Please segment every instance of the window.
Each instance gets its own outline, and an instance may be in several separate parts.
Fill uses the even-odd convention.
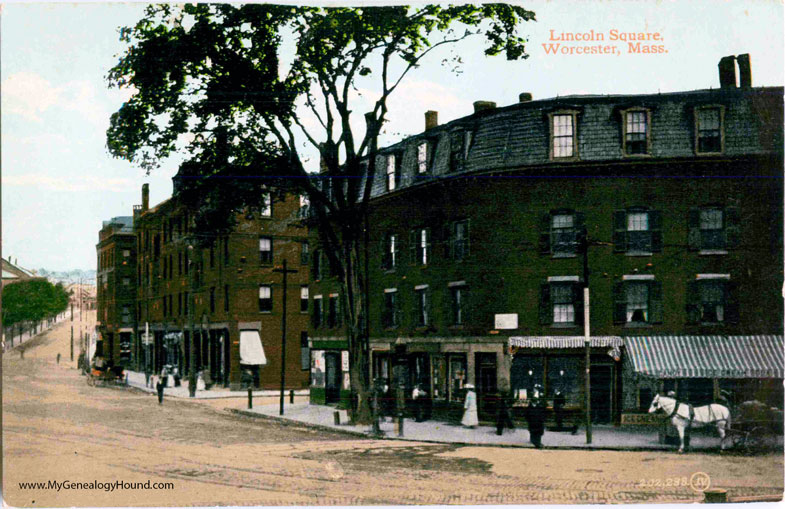
[[[272,289],[270,285],[259,285],[259,312],[272,312]]]
[[[224,311],[228,313],[230,305],[229,294],[229,285],[225,285],[224,288]]]
[[[122,279],[122,285],[125,286],[130,286],[130,278],[126,277],[125,277],[123,278]]]
[[[310,256],[309,245],[308,241],[302,241],[301,244],[300,260],[302,265],[307,265],[310,260]]]
[[[417,163],[418,173],[422,174],[427,173],[428,169],[428,157],[429,147],[427,142],[421,142],[417,148]]]
[[[312,324],[314,328],[319,328],[322,324],[322,295],[318,295],[314,297],[312,316]]]
[[[190,292],[185,292],[183,299],[183,303],[184,311],[185,314],[189,314],[189,309],[190,303],[189,305],[190,296]]]
[[[690,209],[688,221],[689,225],[689,235],[688,242],[691,250],[699,250],[706,254],[725,254],[725,249],[735,247],[738,242],[739,227],[738,212],[737,207],[727,207],[710,206]]]
[[[259,255],[261,264],[268,264],[272,263],[273,256],[272,255],[272,237],[259,237]]]
[[[689,282],[687,292],[687,318],[690,323],[712,324],[733,323],[738,322],[738,307],[735,297],[735,289],[729,280],[729,275],[710,274],[708,275],[698,275],[698,280]]]
[[[269,218],[272,217],[272,196],[270,192],[263,192],[260,205],[260,216]]]
[[[309,216],[310,203],[308,197],[304,195],[299,195],[299,208],[297,214],[298,218],[305,218]]]
[[[418,265],[427,265],[429,258],[430,236],[430,229],[426,228],[422,228],[410,231],[410,254],[413,264]]]
[[[210,312],[213,313],[215,312],[215,287],[210,287],[209,292],[209,304]]]
[[[399,179],[399,175],[397,169],[397,159],[394,154],[386,155],[386,181],[387,191],[391,191],[396,190]]]
[[[540,306],[540,323],[544,325],[563,326],[573,326],[583,323],[583,305],[582,286],[577,276],[556,276],[548,278],[548,282],[541,285]]]
[[[451,244],[452,252],[452,258],[457,261],[463,261],[469,254],[469,220],[463,220],[453,223]]]
[[[330,294],[328,301],[327,326],[331,328],[338,326],[339,314],[339,302],[337,294]]]
[[[661,215],[659,211],[650,210],[643,208],[633,208],[614,212],[614,251],[637,255],[644,255],[662,251]]]
[[[128,324],[132,322],[131,310],[130,306],[126,305],[125,304],[122,308],[121,320],[123,324]]]
[[[223,261],[224,265],[228,265],[230,257],[229,250],[229,237],[227,236],[223,238]]]
[[[653,280],[653,276],[645,275],[638,276],[632,275],[623,277],[623,281],[614,285],[614,323],[621,324],[648,324],[662,322],[662,287],[660,283]]]
[[[454,326],[460,326],[466,324],[466,314],[468,290],[465,284],[459,283],[457,284],[451,284],[450,288],[451,304],[451,324]]]
[[[307,285],[302,285],[300,293],[300,311],[305,314],[308,310],[309,293],[309,289]]]
[[[308,333],[305,331],[301,331],[300,338],[300,343],[301,370],[305,371],[310,370],[310,350],[309,346]]]
[[[182,316],[183,310],[183,297],[182,292],[178,293],[178,310],[177,312],[178,316]]]
[[[124,250],[122,251],[122,255],[125,259],[126,258],[130,257],[130,250]]]
[[[430,321],[429,312],[429,305],[428,286],[419,286],[415,288],[415,326],[422,327],[428,326]]]
[[[570,158],[577,155],[577,148],[575,132],[575,122],[576,114],[572,112],[551,114],[551,159],[564,158]]]
[[[320,250],[315,250],[313,254],[312,265],[311,270],[312,268],[312,278],[317,281],[322,279],[322,258]]]
[[[399,320],[398,297],[396,289],[385,289],[384,294],[384,301],[383,299],[384,306],[382,314],[382,326],[386,328],[393,328],[399,326]]]
[[[720,107],[704,107],[695,109],[696,149],[696,153],[719,153],[723,152],[724,137],[723,128],[723,116],[724,110]]]
[[[214,243],[211,243],[210,247],[209,248],[209,267],[212,268],[214,267],[215,258],[215,254]]]
[[[573,257],[578,251],[578,247],[579,233],[584,229],[584,215],[570,210],[556,210],[543,215],[541,220],[540,243],[539,249],[542,254],[551,254],[555,257]]]
[[[396,267],[398,255],[398,236],[394,234],[388,234],[386,237],[384,251],[382,261],[382,268],[385,270],[391,270]]]
[[[625,155],[640,155],[649,153],[649,112],[645,110],[624,111],[624,126],[623,149]]]

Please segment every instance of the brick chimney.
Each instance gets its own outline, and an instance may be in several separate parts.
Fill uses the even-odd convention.
[[[438,112],[436,111],[430,110],[425,112],[425,130],[429,130],[438,126]]]
[[[519,94],[519,102],[522,103],[528,102],[532,101],[532,94],[527,92],[526,92]]]
[[[146,183],[142,185],[142,212],[148,211],[149,207],[149,185],[150,184]]]
[[[745,53],[737,56],[736,60],[738,64],[739,72],[739,86],[742,88],[752,88],[751,68],[750,55]]]
[[[718,65],[720,84],[720,89],[736,88],[735,58],[734,56],[726,56],[721,58]]]
[[[496,108],[496,103],[491,101],[476,101],[473,103],[474,109],[474,113],[478,113],[478,112],[487,110],[491,110]]]

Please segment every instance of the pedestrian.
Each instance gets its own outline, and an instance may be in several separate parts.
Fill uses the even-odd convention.
[[[164,384],[161,377],[157,377],[159,378],[156,381],[156,387],[159,405],[162,405],[164,393]]]
[[[151,373],[148,367],[145,370],[146,387],[152,387],[151,383]]]
[[[416,422],[423,422],[426,418],[426,405],[427,393],[424,389],[424,385],[420,384],[414,387],[412,394],[412,398],[414,401],[415,406]]]
[[[58,365],[59,365],[61,357],[61,355],[59,352],[56,357],[56,361]]]
[[[555,389],[553,405],[556,422],[556,431],[564,431],[563,425],[564,415],[564,407],[566,403],[566,398],[563,393],[561,389]]]
[[[516,429],[512,421],[509,397],[507,391],[498,391],[496,423],[496,435],[502,435],[505,426],[512,430]]]
[[[543,389],[541,385],[537,384],[534,387],[532,400],[527,408],[526,415],[529,431],[531,443],[538,449],[542,448],[542,437],[544,433],[544,425],[546,413],[545,401],[542,396]]]
[[[465,411],[461,422],[463,426],[474,429],[479,423],[478,419],[476,393],[474,391],[474,386],[468,382],[465,386],[466,392],[464,407]]]

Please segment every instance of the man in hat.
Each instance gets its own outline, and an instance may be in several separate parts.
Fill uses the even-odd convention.
[[[543,447],[541,442],[544,431],[544,426],[546,414],[546,406],[543,397],[543,387],[539,384],[535,384],[533,392],[533,397],[526,411],[526,418],[528,425],[531,443],[538,449]]]

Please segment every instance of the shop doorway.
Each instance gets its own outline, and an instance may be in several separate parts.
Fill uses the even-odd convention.
[[[604,424],[612,423],[612,417],[614,393],[613,388],[614,376],[614,367],[611,365],[598,365],[592,364],[590,376],[591,392],[591,419],[593,423]]]
[[[339,402],[340,398],[341,374],[341,361],[340,352],[325,352],[325,401],[327,404]]]
[[[496,353],[475,353],[475,378],[477,386],[478,396],[478,412],[489,414],[495,413],[495,404],[497,388],[497,376]]]

